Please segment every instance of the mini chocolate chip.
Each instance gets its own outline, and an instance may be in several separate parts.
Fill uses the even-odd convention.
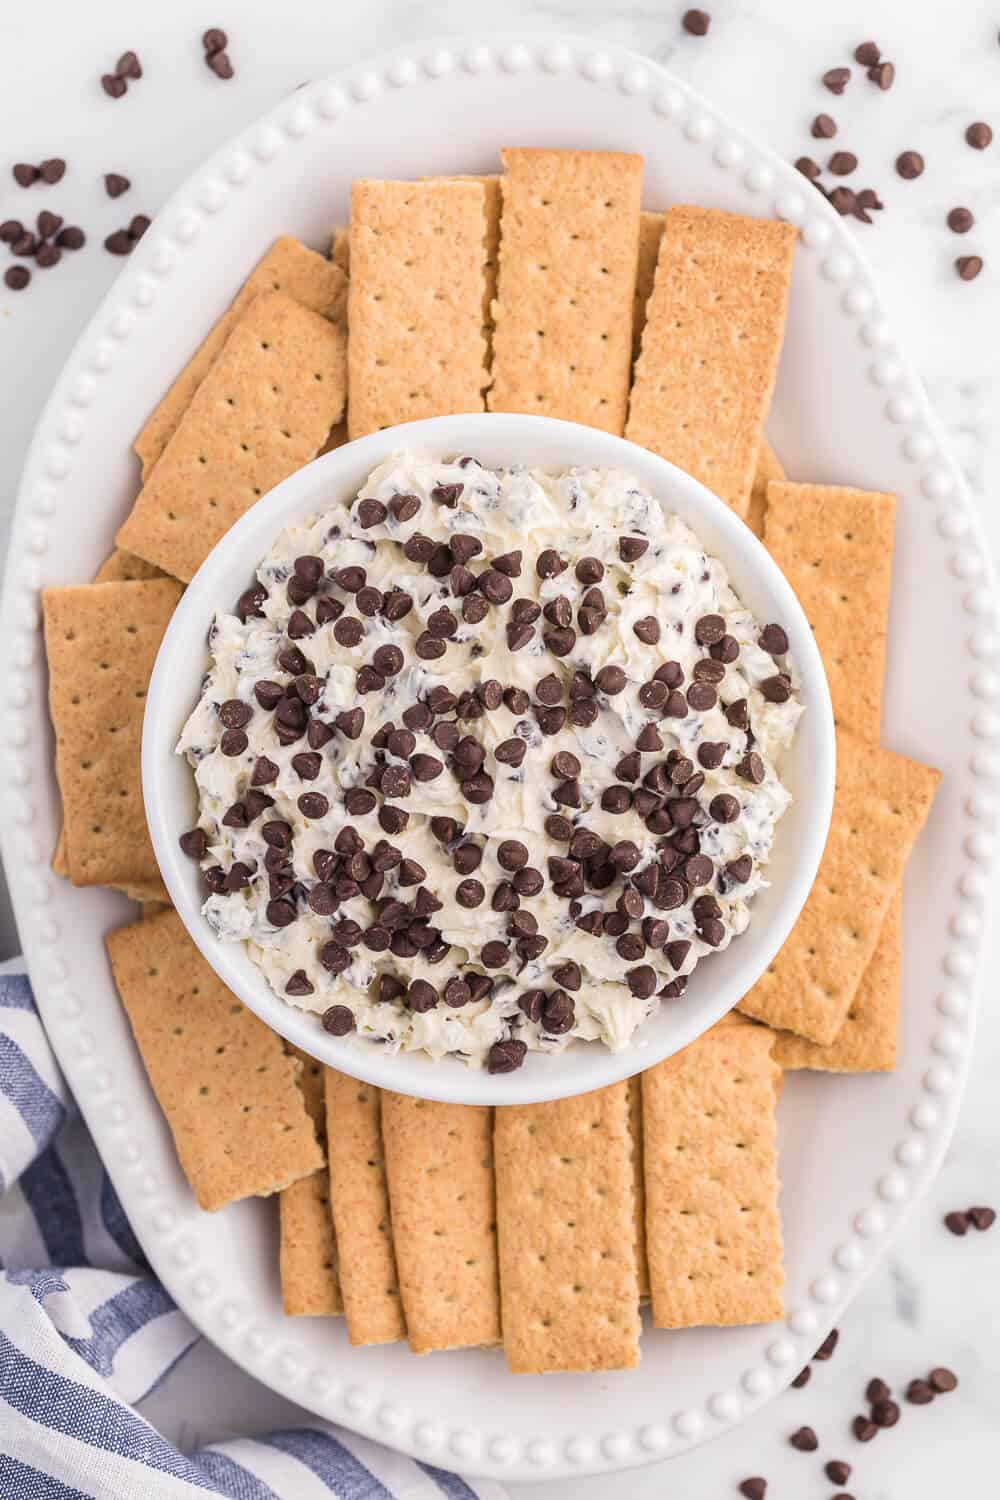
[[[498,940],[492,940],[483,945],[480,954],[480,959],[484,967],[488,969],[499,969],[506,965],[510,957],[510,949],[508,945]]]
[[[698,644],[704,646],[710,646],[721,640],[726,632],[724,618],[716,613],[700,617],[695,625],[695,639]]]
[[[624,690],[626,683],[626,674],[620,666],[614,665],[608,665],[601,668],[595,678],[596,687],[607,696],[615,696]]]
[[[551,814],[546,817],[544,826],[547,834],[557,842],[569,843],[573,835],[573,825],[567,818],[559,814]],[[553,879],[560,879],[559,875],[553,873]],[[569,862],[563,860],[564,864]]]
[[[409,493],[402,493],[394,496],[389,503],[389,509],[396,520],[401,523],[405,522],[411,519],[420,511],[421,501],[416,495]]]
[[[219,747],[223,755],[230,757],[240,756],[248,747],[248,737],[242,729],[229,729],[222,734]]]
[[[355,1019],[353,1011],[345,1005],[337,1004],[327,1009],[322,1015],[322,1026],[326,1031],[335,1036],[343,1036],[348,1034],[355,1028]]]
[[[195,828],[182,834],[179,839],[180,848],[190,859],[199,860],[206,854],[208,843],[207,835],[202,828]]]
[[[965,256],[957,258],[955,263],[958,276],[964,281],[970,281],[976,278],[982,270],[984,265],[983,259],[978,256]]]
[[[864,1443],[871,1441],[878,1434],[878,1428],[876,1423],[866,1416],[859,1414],[852,1421],[852,1432],[857,1440]]]
[[[912,180],[917,178],[923,173],[925,166],[924,159],[920,153],[912,150],[903,151],[897,158],[895,164],[898,175],[905,180]]]
[[[709,654],[713,660],[725,664],[730,664],[738,659],[740,652],[739,642],[732,636],[726,633],[720,641],[712,645],[709,649]]]
[[[327,797],[321,793],[315,792],[308,792],[301,795],[297,800],[297,806],[304,816],[312,820],[318,820],[324,818],[329,810],[329,802]]]
[[[718,769],[723,763],[728,747],[726,742],[716,742],[704,741],[699,745],[697,753],[699,765],[708,770]]]
[[[973,149],[982,150],[988,147],[992,143],[993,133],[991,128],[987,123],[979,121],[969,125],[965,132],[965,140]]]
[[[464,488],[464,483],[444,483],[435,485],[430,491],[430,498],[450,508],[455,508]]]
[[[754,752],[749,752],[741,759],[736,768],[737,774],[742,778],[755,785],[759,785],[765,780],[765,766],[761,757]]]
[[[817,162],[807,156],[803,156],[798,158],[794,164],[796,169],[810,181],[815,182],[821,174],[821,168]]]
[[[951,1370],[945,1367],[936,1367],[930,1371],[928,1382],[936,1393],[949,1393],[958,1387],[958,1378]]]
[[[479,880],[469,878],[461,881],[456,888],[455,897],[459,905],[467,909],[472,909],[482,904],[486,896],[485,888]]]
[[[818,1439],[814,1430],[807,1426],[802,1426],[790,1436],[789,1441],[793,1447],[802,1452],[814,1452],[818,1447]]]
[[[967,1212],[968,1219],[977,1230],[982,1232],[991,1228],[996,1219],[996,1213],[991,1207],[979,1205],[969,1208]]]
[[[322,765],[322,758],[317,752],[301,752],[293,756],[291,763],[293,768],[301,779],[312,780],[319,775]]]
[[[660,622],[654,616],[646,616],[633,623],[634,634],[642,643],[652,645],[659,641],[661,632]]]
[[[493,558],[493,568],[511,578],[520,577],[522,569],[522,553],[520,549],[515,549],[508,553]]]
[[[509,652],[515,653],[521,650],[531,642],[535,633],[534,627],[529,624],[520,624],[511,621],[506,627],[506,641]]]
[[[773,656],[781,656],[787,653],[789,649],[789,642],[787,634],[781,625],[773,622],[765,625],[762,630],[758,642],[761,649]]]
[[[824,1472],[833,1484],[840,1486],[846,1484],[852,1471],[851,1465],[845,1461],[831,1460],[824,1465]]]
[[[276,928],[284,928],[292,924],[296,917],[296,910],[293,902],[284,898],[271,899],[266,905],[266,919]]]
[[[791,694],[790,684],[784,675],[780,674],[763,680],[759,685],[760,690],[766,701],[777,704],[787,702]]]
[[[493,568],[489,568],[479,575],[478,582],[479,591],[488,602],[495,605],[505,605],[513,596],[513,586],[508,576]],[[475,596],[470,596],[469,602]]]
[[[150,226],[152,221],[148,216],[141,214],[136,214],[130,221],[127,231],[129,238],[133,241],[138,241]]]
[[[513,872],[522,868],[528,863],[529,851],[523,843],[517,840],[503,840],[497,850],[497,860],[501,868],[509,872]]]
[[[218,716],[224,727],[237,729],[245,727],[252,717],[252,709],[250,705],[239,699],[228,699],[217,707]]]
[[[572,997],[563,990],[557,988],[545,996],[541,1020],[543,1030],[554,1035],[564,1034],[570,1030],[575,1020],[575,1005]]]
[[[871,1411],[872,1420],[881,1428],[888,1428],[894,1426],[899,1421],[900,1409],[897,1403],[889,1398],[873,1404]]]
[[[127,86],[126,80],[115,74],[103,74],[100,79],[102,88],[109,97],[117,99],[126,94]]]
[[[544,735],[557,735],[564,728],[567,718],[567,710],[561,706],[544,709],[538,716],[538,725]],[[574,705],[574,710],[587,706],[582,704]]]
[[[601,582],[605,573],[604,564],[598,559],[591,556],[585,556],[578,561],[575,568],[575,576],[582,583],[586,585],[593,585]]]
[[[749,728],[749,717],[748,704],[746,698],[741,698],[726,707],[724,711],[728,723],[733,727],[744,731]]]
[[[16,163],[12,169],[12,173],[19,186],[26,188],[34,184],[38,179],[40,175],[39,169],[34,165],[26,163]]]
[[[539,578],[544,579],[556,576],[565,570],[567,566],[566,562],[561,558],[556,550],[551,548],[542,550],[536,561],[536,573]]]
[[[949,229],[958,234],[964,234],[972,228],[975,222],[974,215],[967,207],[956,207],[948,212],[946,223]]]
[[[717,701],[717,695],[715,689],[710,683],[702,681],[695,681],[688,688],[686,692],[686,700],[690,707],[699,712],[706,712],[713,708]]]
[[[696,681],[703,681],[717,686],[725,679],[725,663],[711,658],[704,658],[695,663],[693,671],[693,676]]]
[[[918,1405],[929,1404],[934,1398],[935,1392],[929,1382],[919,1378],[911,1381],[907,1387],[905,1395],[908,1402]]]
[[[829,114],[820,113],[813,119],[810,129],[813,137],[819,139],[829,139],[835,136],[837,132],[836,122]]]
[[[0,223],[0,242],[12,244],[25,232],[23,224],[18,220],[10,219]]]
[[[527,1045],[523,1041],[511,1039],[494,1042],[487,1056],[487,1069],[490,1074],[500,1074],[512,1072],[522,1066],[527,1052]]]
[[[643,999],[650,998],[655,992],[657,981],[655,972],[649,965],[641,965],[630,969],[626,973],[625,978],[631,993],[638,998]]]
[[[834,1327],[828,1334],[814,1354],[812,1359],[820,1361],[825,1361],[831,1358],[839,1341],[839,1330]]]
[[[687,33],[696,37],[704,37],[708,32],[711,22],[711,14],[699,9],[688,9],[682,17],[682,26]]]
[[[828,165],[829,169],[834,175],[845,176],[855,171],[858,165],[858,158],[854,153],[842,150],[831,154]]]
[[[811,1377],[811,1366],[805,1365],[793,1379],[790,1383],[792,1387],[797,1389],[805,1386]]]
[[[852,189],[844,185],[840,185],[832,190],[828,196],[828,201],[840,215],[845,216],[855,212],[857,202],[855,193]]]

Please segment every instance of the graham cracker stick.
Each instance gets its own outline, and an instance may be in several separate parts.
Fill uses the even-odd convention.
[[[407,1336],[395,1261],[380,1120],[380,1101],[378,1089],[330,1069],[325,1069],[325,1094],[331,1205],[337,1241],[340,1283],[350,1343],[355,1345],[382,1344]]]
[[[335,229],[331,240],[330,253],[330,260],[343,272],[345,276],[349,276],[350,260],[350,230],[346,226]]]
[[[865,740],[878,743],[892,566],[896,497],[890,494],[816,485],[773,482],[769,484],[765,543],[796,593],[815,634],[828,679],[836,722]]]
[[[272,1194],[321,1167],[324,1158],[296,1081],[299,1064],[284,1052],[280,1038],[235,999],[201,955],[173,910],[111,932],[106,940],[115,981],[157,1099],[172,1132],[180,1163],[201,1208],[214,1210],[240,1198]]]
[[[874,953],[863,975],[844,1022],[834,1041],[825,1048],[786,1031],[778,1032],[774,1056],[784,1069],[807,1069],[837,1072],[867,1072],[892,1071],[896,1064],[902,953],[902,893],[900,889],[890,902]]]
[[[632,1145],[635,1234],[638,1287],[641,1302],[648,1300],[650,1292],[648,1260],[645,1235],[645,1193],[643,1159],[643,1134],[642,1083],[641,1074],[637,1074],[628,1079],[629,1103],[629,1121]]]
[[[654,285],[656,266],[663,234],[665,221],[663,213],[644,210],[640,212],[638,247],[638,258],[633,310],[632,358],[637,359],[640,351],[642,334],[646,321],[647,307]]]
[[[414,1353],[495,1344],[501,1340],[493,1153],[493,1109],[439,1103],[382,1091],[382,1129],[391,1209],[393,1242],[409,1343]]]
[[[716,493],[741,517],[746,516],[756,461],[773,390],[783,336],[796,230],[790,225],[686,206],[669,209],[632,388],[626,437],[680,466]]]
[[[338,1275],[336,1241],[330,1204],[329,1175],[325,1166],[282,1190],[280,1197],[280,1239],[279,1262],[284,1313],[291,1316],[328,1316],[342,1314],[343,1306]],[[324,1067],[309,1055],[287,1043],[289,1052],[300,1064],[298,1080],[306,1109],[322,1148],[326,1149]]]
[[[352,191],[349,312],[350,331],[348,428],[351,439],[397,423],[444,414],[481,411],[487,378],[483,312],[486,250],[485,191],[481,181],[434,179],[419,182],[355,181]]]
[[[634,1367],[639,1361],[638,1273],[628,1086],[622,1083],[586,1095],[538,1105],[505,1107],[496,1111],[494,1132],[503,1338],[509,1367],[514,1373],[605,1370]]]
[[[757,458],[746,519],[747,526],[759,539],[764,540],[768,485],[773,481],[785,480],[785,473],[779,460],[765,438],[762,438]]]
[[[624,431],[631,363],[631,338],[638,255],[642,158],[620,152],[503,149],[502,205],[499,284],[494,310],[492,384],[488,399],[490,410],[532,413],[576,421],[617,434]]]
[[[873,955],[888,907],[902,879],[904,865],[926,820],[941,773],[841,730],[838,734],[835,803],[827,842],[814,885],[792,932],[770,966],[738,1006],[741,1011],[778,1029],[790,1030],[824,1046],[834,1042],[846,1018],[863,975]]]
[[[344,268],[333,264],[288,235],[276,240],[242,286],[230,308],[214,326],[159,403],[134,442],[134,450],[141,460],[144,483],[176,430],[195,393],[218,356],[237,322],[255,297],[265,292],[282,291],[313,311],[334,321],[344,322],[346,315],[347,282]]]
[[[58,587],[43,592],[44,629],[49,671],[49,702],[56,738],[56,768],[64,810],[65,839],[55,853],[58,864],[64,863],[74,885],[115,884],[163,889],[146,825],[140,780],[140,749],[145,696],[156,654],[182,589],[173,579]]]
[[[781,1071],[772,1056],[773,1033],[764,1028],[723,1023],[643,1075],[642,1090],[645,1138],[646,1223],[654,1324],[663,1328],[767,1322],[782,1316],[783,1275],[776,1146],[776,1108]]]
[[[116,539],[117,543],[184,581],[189,580],[221,536],[264,494],[315,456],[343,411],[346,392],[346,331],[281,292],[256,295],[235,325],[222,350],[194,395]]]
[[[116,548],[97,571],[94,578],[94,583],[144,581],[165,576],[160,569],[142,559]]]

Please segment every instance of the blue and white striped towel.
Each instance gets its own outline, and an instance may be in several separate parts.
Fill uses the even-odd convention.
[[[388,1451],[315,1418],[303,1427],[215,1444],[185,1456],[132,1409],[196,1343],[198,1335],[152,1274],[53,1057],[25,974],[9,964],[0,968],[0,1498],[9,1500],[203,1500],[206,1494],[256,1500],[503,1500],[504,1491],[490,1482],[473,1483]],[[191,1417],[210,1426],[211,1414],[200,1410]]]

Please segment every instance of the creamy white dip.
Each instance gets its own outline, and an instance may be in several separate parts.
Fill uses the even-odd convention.
[[[281,533],[235,612],[219,611],[210,632],[211,668],[177,747],[195,768],[200,824],[183,841],[210,881],[203,914],[222,938],[244,942],[277,995],[324,1016],[327,1028],[509,1071],[530,1048],[558,1052],[572,1039],[598,1040],[617,1051],[660,1003],[675,1003],[694,965],[745,931],[789,794],[778,771],[802,710],[783,630],[754,620],[690,528],[624,471],[492,471],[467,458],[454,463],[402,452],[377,467],[357,497]]]

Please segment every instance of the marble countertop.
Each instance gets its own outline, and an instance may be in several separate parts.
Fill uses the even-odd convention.
[[[21,465],[41,406],[75,339],[120,267],[100,241],[138,212],[153,214],[202,157],[304,79],[405,41],[502,29],[564,30],[632,47],[666,64],[789,159],[852,149],[862,161],[856,180],[881,192],[885,211],[857,237],[876,270],[891,314],[952,437],[978,498],[989,540],[1000,558],[1000,511],[990,500],[1000,473],[1000,436],[991,424],[1000,381],[1000,49],[996,6],[977,0],[943,11],[929,0],[845,0],[824,10],[797,0],[704,0],[713,24],[703,40],[683,33],[679,0],[344,0],[332,7],[314,0],[242,0],[209,13],[194,0],[136,7],[132,0],[103,0],[91,7],[53,0],[45,9],[8,6],[0,11],[0,104],[5,162],[64,155],[71,167],[59,189],[31,199],[0,174],[0,219],[51,206],[88,230],[88,248],[16,296],[0,284],[0,457],[0,551],[4,550]],[[1000,1199],[994,1089],[1000,1070],[1000,1019],[987,994],[973,1073],[955,1140],[932,1194],[916,1207],[893,1255],[879,1266],[844,1321],[835,1358],[816,1367],[808,1387],[780,1396],[753,1421],[691,1455],[620,1477],[523,1485],[525,1500],[715,1500],[752,1473],[769,1477],[769,1500],[822,1500],[836,1489],[823,1476],[821,1456],[794,1452],[787,1436],[804,1422],[817,1429],[824,1457],[843,1457],[855,1467],[847,1489],[861,1500],[929,1500],[949,1487],[979,1493],[995,1457],[1000,1408],[1000,1358],[990,1333],[1000,1327],[1000,1231],[957,1239],[940,1222],[947,1209]],[[297,1421],[302,1415],[201,1344],[144,1404],[146,1414],[183,1447]],[[862,1447],[848,1430],[869,1378],[877,1374],[898,1388],[936,1364],[948,1365],[960,1375],[960,1390],[926,1408],[905,1407],[900,1425]],[[898,69],[888,94],[859,81],[839,99],[820,86],[819,76],[871,37]],[[126,113],[101,93],[96,79],[126,47],[137,49],[147,68]],[[237,79],[223,84],[201,66],[199,36],[208,23],[227,27]],[[892,164],[905,148],[921,152],[927,169],[916,181],[902,181]],[[967,123],[991,121],[999,140],[984,153],[963,141]],[[962,238],[945,229],[946,211],[959,204],[972,208],[977,225]],[[987,264],[976,281],[962,283],[952,266],[958,254],[980,254]],[[810,139],[809,122],[822,109],[841,127],[834,143]],[[132,178],[130,195],[112,203],[100,184],[109,170]],[[16,937],[0,891],[0,958],[15,949]]]

